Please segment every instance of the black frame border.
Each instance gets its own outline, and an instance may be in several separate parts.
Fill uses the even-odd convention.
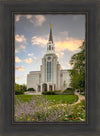
[[[0,5],[1,13],[1,57],[2,61],[1,70],[2,70],[1,77],[1,108],[2,108],[0,117],[2,122],[1,121],[1,125],[2,135],[10,135],[14,134],[17,135],[22,134],[47,135],[55,135],[53,134],[60,135],[92,135],[90,136],[98,135],[100,131],[100,122],[99,124],[100,116],[100,112],[99,99],[100,95],[99,88],[99,82],[100,80],[98,76],[99,74],[99,52],[100,54],[99,47],[99,42],[100,42],[99,38],[100,34],[99,27],[100,16],[99,13],[100,3],[97,1],[90,1],[92,2],[87,1],[87,0],[83,2],[83,0],[79,1],[64,1],[60,2],[56,1],[43,2],[37,1],[31,1],[29,0],[28,2],[22,1],[18,2],[14,1],[15,2],[9,1],[1,2],[1,7]],[[88,118],[88,124],[47,124],[33,124],[35,125],[27,124],[29,125],[23,124],[12,124],[12,120],[11,118],[12,112],[10,106],[12,103],[12,86],[15,87],[11,84],[13,83],[12,79],[14,79],[14,75],[11,76],[13,70],[12,65],[13,59],[11,55],[13,50],[11,44],[13,41],[11,43],[11,39],[12,31],[11,33],[12,25],[11,20],[12,16],[11,12],[17,12],[15,11],[19,12],[24,11],[22,12],[27,12],[31,11],[36,12],[82,12],[88,12],[88,42],[88,61],[88,82],[87,80],[88,86]]]

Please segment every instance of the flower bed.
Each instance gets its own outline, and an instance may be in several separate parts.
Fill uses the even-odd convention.
[[[18,121],[26,121],[30,122],[29,121],[33,122],[34,120],[34,122],[41,121],[85,121],[85,107],[84,102],[81,102],[81,103],[74,106],[71,106],[71,105],[67,103],[63,104],[59,103],[60,104],[51,105],[49,101],[47,101],[42,97],[37,98],[39,99],[34,99],[34,96],[31,101],[27,102],[24,102],[18,99],[17,100],[15,107],[15,120]]]

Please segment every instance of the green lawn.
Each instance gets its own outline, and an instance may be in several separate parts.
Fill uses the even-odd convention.
[[[34,99],[38,100],[41,96],[42,97],[46,100],[47,99],[50,103],[52,105],[60,103],[64,103],[68,102],[66,103],[71,104],[77,101],[78,100],[78,96],[76,95],[46,95],[48,96],[44,95],[39,96],[41,95],[33,95],[35,96],[31,95],[16,95],[15,98],[15,103],[16,105],[16,100],[19,99],[24,102],[30,102],[28,101],[32,100],[33,96],[34,98]]]

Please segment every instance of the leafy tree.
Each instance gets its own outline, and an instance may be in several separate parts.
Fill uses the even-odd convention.
[[[21,87],[20,89],[20,85],[15,83],[15,91],[20,91]]]
[[[20,85],[21,90],[25,92],[26,90],[27,92],[27,87],[24,83],[23,85]]]
[[[71,84],[72,88],[77,89],[84,90],[85,88],[85,42],[83,42],[82,46],[80,48],[80,52],[75,54],[71,57],[70,63],[72,66],[73,67],[72,70],[68,71],[70,72],[71,80]]]
[[[27,89],[26,85],[25,84],[21,85],[15,83],[15,93],[16,95],[21,94],[23,94]]]
[[[15,90],[19,91],[23,91],[23,92],[27,90],[27,88],[25,84],[21,85],[15,83]]]

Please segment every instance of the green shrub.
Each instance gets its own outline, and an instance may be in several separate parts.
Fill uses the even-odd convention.
[[[61,92],[61,90],[54,90],[54,92]]]
[[[63,93],[62,92],[61,90],[54,90],[55,94],[59,95]]]
[[[28,88],[27,91],[35,91],[35,89],[33,88]]]
[[[66,88],[66,90],[74,90],[71,88]]]
[[[17,91],[16,89],[15,94],[16,95],[20,95],[25,93],[22,91],[17,90],[19,91]]]
[[[74,90],[70,89],[69,90],[65,90],[64,89],[63,94],[70,95],[74,95]]]
[[[55,95],[55,92],[53,91],[49,91],[45,92],[42,92],[43,95]]]

